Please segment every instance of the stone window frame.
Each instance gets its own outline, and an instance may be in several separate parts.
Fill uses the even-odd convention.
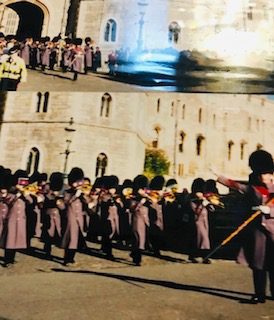
[[[115,42],[117,41],[117,22],[112,18],[111,18],[107,20],[104,31],[104,41],[109,43],[110,42],[114,43]]]

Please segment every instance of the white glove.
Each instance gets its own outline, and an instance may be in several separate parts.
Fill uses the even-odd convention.
[[[97,205],[93,202],[89,202],[91,203],[88,203],[88,208],[91,209],[95,207]]]
[[[207,200],[205,198],[202,203],[203,206],[205,207],[211,203]]]
[[[38,203],[42,203],[44,201],[43,197],[38,195],[37,197],[37,201]]]
[[[261,205],[260,204],[259,209],[263,214],[268,215],[270,214],[270,210],[271,211],[269,206],[265,205]]]
[[[76,196],[77,198],[81,196],[82,192],[82,191],[78,189],[75,194],[75,198]]]

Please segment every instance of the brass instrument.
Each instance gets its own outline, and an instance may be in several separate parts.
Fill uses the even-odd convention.
[[[30,194],[36,196],[40,193],[40,189],[37,183],[38,182],[36,182],[32,184],[22,185],[17,185],[17,189],[24,195]]]
[[[131,199],[133,196],[133,188],[127,187],[129,188],[124,188],[122,191],[122,193],[126,200],[127,199]]]
[[[217,206],[223,208],[225,207],[223,202],[221,202],[220,197],[221,196],[215,193],[206,193],[205,195],[204,193],[204,198],[212,204],[212,205]]]

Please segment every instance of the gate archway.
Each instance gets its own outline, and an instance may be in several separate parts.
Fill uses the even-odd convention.
[[[18,40],[22,40],[28,37],[40,38],[42,34],[45,35],[47,34],[48,23],[49,19],[49,14],[48,10],[45,5],[43,5],[40,1],[32,0],[9,0],[5,2],[5,6],[15,11],[19,18],[19,23],[18,28],[16,34]]]

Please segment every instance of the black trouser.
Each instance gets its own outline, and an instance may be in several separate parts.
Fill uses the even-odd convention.
[[[137,265],[141,264],[142,258],[142,253],[141,249],[136,249],[132,250],[132,251],[130,255],[132,257],[133,261],[133,263],[137,264]]]
[[[272,297],[274,298],[274,270],[269,271],[263,270],[253,269],[253,280],[255,292],[255,295],[260,298],[265,298],[266,293],[267,273],[269,274],[270,285],[270,289]]]
[[[20,81],[18,80],[6,78],[2,78],[0,86],[1,87],[1,91],[16,91],[19,83]]]
[[[109,237],[109,235],[103,235],[102,238],[102,246],[101,248],[104,253],[109,257],[113,256],[112,255],[112,241]]]
[[[65,249],[64,261],[65,265],[67,263],[73,263],[75,262],[74,259],[76,253],[76,249]]]
[[[5,249],[4,262],[7,264],[16,262],[15,261],[16,250],[14,249]]]

